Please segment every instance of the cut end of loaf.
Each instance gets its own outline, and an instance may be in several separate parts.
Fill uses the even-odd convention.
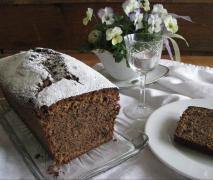
[[[43,106],[42,111],[39,115],[41,119],[41,123],[44,134],[47,139],[49,150],[51,154],[54,158],[57,164],[63,164],[68,162],[73,159],[106,142],[112,139],[113,135],[113,131],[115,120],[120,108],[118,103],[119,99],[119,94],[117,89],[110,88],[112,89],[105,89],[90,93],[66,99],[60,101],[48,108],[44,107]]]

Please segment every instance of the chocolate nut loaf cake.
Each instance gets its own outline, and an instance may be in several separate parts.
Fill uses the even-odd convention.
[[[213,109],[209,109],[201,107],[189,106],[183,113],[181,117],[175,132],[174,139],[177,142],[198,150],[205,152],[209,154],[213,155]]]
[[[119,99],[119,95],[118,88],[97,72],[83,63],[74,58],[50,49],[36,48],[35,50],[31,50],[14,55],[0,60],[0,85],[7,99],[10,104],[49,152],[58,165],[66,163],[76,157],[112,139],[115,120],[120,108],[118,103]]]

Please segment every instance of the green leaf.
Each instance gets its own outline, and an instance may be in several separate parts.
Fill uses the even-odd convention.
[[[167,38],[171,41],[175,54],[175,60],[180,62],[181,60],[180,52],[179,47],[176,41],[170,37]]]
[[[81,45],[79,49],[80,52],[88,52],[92,50],[93,49],[92,45],[88,43],[85,43]]]
[[[184,40],[187,46],[189,47],[189,44],[186,39],[182,36],[178,34],[173,34],[169,35],[169,37],[174,38],[176,38]]]
[[[115,17],[114,17],[116,22],[119,22],[123,20],[125,18],[123,16],[115,15]]]

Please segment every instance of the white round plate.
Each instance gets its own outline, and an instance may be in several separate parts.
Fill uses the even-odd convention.
[[[145,128],[145,132],[149,137],[149,144],[150,148],[155,155],[164,163],[169,167],[181,174],[187,177],[197,179],[213,179],[213,157],[196,151],[175,143],[173,139],[174,133],[179,119],[184,110],[189,106],[195,106],[204,107],[208,108],[213,109],[213,101],[205,99],[194,99],[192,100],[178,101],[161,107],[154,112],[148,119]]]
[[[119,87],[119,89],[131,88],[132,87],[138,86],[139,82],[140,81],[136,78],[138,77],[132,78],[132,80],[123,81],[119,81],[114,79],[108,74],[104,68],[99,66],[100,67],[95,66],[94,69],[96,70],[107,78],[117,86]],[[159,64],[155,69],[147,73],[146,80],[146,84],[150,84],[155,82],[159,79],[164,76],[169,72],[169,68],[163,65],[161,65]]]
[[[150,84],[157,81],[159,79],[164,76],[168,74],[169,70],[169,68],[163,65],[159,64],[155,69],[147,73],[146,82],[146,84]]]
[[[147,73],[146,78],[146,85],[156,82],[157,80],[164,76],[169,72],[169,68],[165,66],[159,64],[156,68],[151,71]],[[140,82],[138,78],[137,80],[137,76],[135,80],[134,77],[132,80],[126,81],[118,81],[112,82],[120,88],[118,89],[122,89],[131,87],[138,86]]]

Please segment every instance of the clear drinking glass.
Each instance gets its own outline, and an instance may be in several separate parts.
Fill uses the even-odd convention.
[[[131,104],[124,108],[124,112],[126,116],[132,119],[136,119],[138,120],[147,118],[153,111],[153,110],[150,106],[146,104],[145,91],[146,77],[147,73],[155,68],[158,64],[159,60],[161,57],[163,42],[162,36],[153,34],[154,35],[147,34],[138,33],[134,34],[130,34],[125,36],[124,39],[126,47],[127,53],[127,58],[130,66],[134,71],[138,73],[140,81],[140,93],[139,100],[138,104]]]

